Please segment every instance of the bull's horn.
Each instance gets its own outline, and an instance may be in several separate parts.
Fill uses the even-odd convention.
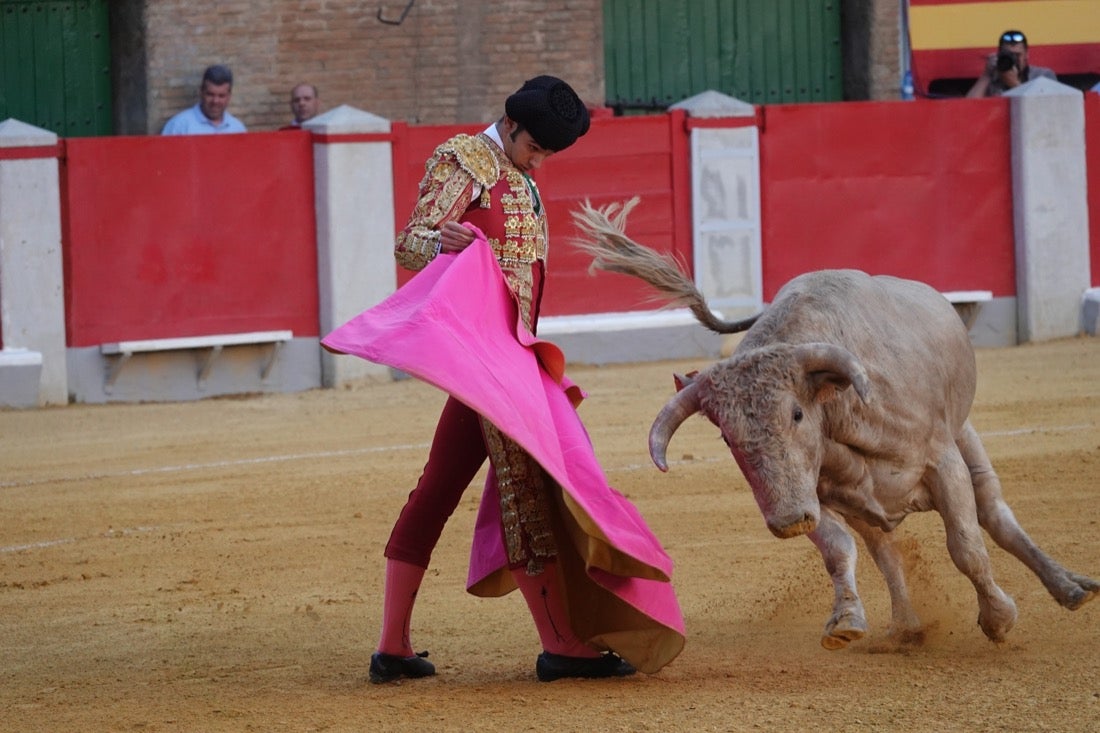
[[[700,410],[699,383],[694,380],[675,394],[660,411],[651,428],[649,436],[649,448],[651,457],[657,467],[662,471],[668,471],[666,456],[667,447],[673,434],[685,420]]]
[[[871,385],[866,372],[857,358],[849,351],[843,347],[827,343],[806,343],[795,348],[794,357],[806,373],[823,372],[838,376],[843,382],[842,387],[850,384],[865,404],[869,404],[871,400]]]

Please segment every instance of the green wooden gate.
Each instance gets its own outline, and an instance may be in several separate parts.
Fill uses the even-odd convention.
[[[607,104],[620,110],[662,110],[671,104],[710,89],[756,104],[842,100],[843,96],[840,0],[604,0],[603,7]]]
[[[110,55],[107,0],[34,1],[26,0],[0,0],[0,119],[14,118],[56,133],[63,137],[107,135],[112,133],[110,73]]]

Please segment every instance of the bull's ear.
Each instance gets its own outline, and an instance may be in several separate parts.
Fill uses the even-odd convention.
[[[816,402],[824,403],[836,398],[842,391],[850,387],[851,383],[844,375],[834,372],[819,371],[807,374],[807,378],[810,384]]]
[[[677,393],[694,382],[695,377],[699,374],[698,369],[684,374],[680,374],[674,373],[674,381]]]
[[[825,343],[801,344],[794,349],[794,357],[802,367],[811,387],[814,391],[816,400],[822,402],[835,397],[837,393],[849,386],[853,387],[863,402],[869,404],[871,400],[871,385],[865,370],[854,355],[842,347]]]

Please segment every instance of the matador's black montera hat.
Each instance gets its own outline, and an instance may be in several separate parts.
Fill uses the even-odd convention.
[[[529,80],[516,92],[507,98],[504,108],[507,116],[523,126],[541,147],[558,152],[568,147],[588,131],[590,124],[588,109],[567,82],[552,76],[542,75]]]

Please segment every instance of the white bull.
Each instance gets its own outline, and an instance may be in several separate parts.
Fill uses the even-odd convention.
[[[1100,583],[1063,567],[1040,549],[1023,530],[1002,497],[1000,482],[968,417],[976,386],[975,358],[966,328],[945,297],[923,283],[849,270],[810,272],[787,283],[760,316],[731,324],[713,317],[700,293],[672,261],[628,239],[622,229],[633,202],[597,211],[586,205],[575,217],[586,239],[577,246],[596,257],[592,266],[641,277],[679,303],[688,305],[705,326],[719,332],[747,331],[733,354],[690,379],[679,378],[680,390],[661,410],[650,431],[650,454],[660,470],[667,470],[666,450],[673,433],[689,416],[701,412],[717,426],[750,485],[769,529],[780,539],[806,534],[819,550],[836,591],[833,611],[825,626],[822,646],[837,649],[866,634],[868,622],[855,583],[856,544],[845,523],[863,539],[888,586],[892,607],[891,634],[903,640],[919,640],[921,625],[907,592],[903,558],[891,534],[908,513],[935,510],[944,520],[950,558],[977,590],[980,627],[989,639],[1002,642],[1018,616],[1014,601],[995,583],[981,530],[1035,573],[1059,604],[1075,610],[1098,594]]]

